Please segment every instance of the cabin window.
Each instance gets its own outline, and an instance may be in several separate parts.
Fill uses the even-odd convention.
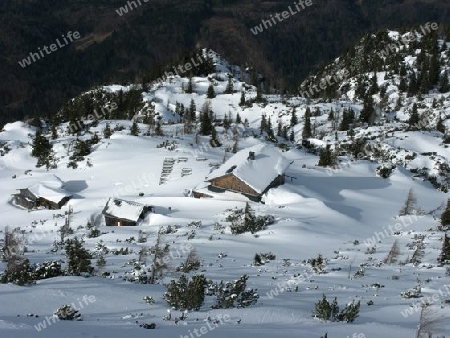
[[[121,221],[117,221],[117,226],[121,226]]]

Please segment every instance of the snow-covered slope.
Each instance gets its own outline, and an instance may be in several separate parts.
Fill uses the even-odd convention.
[[[436,163],[448,163],[449,155],[440,133],[433,131],[408,131],[404,122],[395,119],[371,126],[354,126],[355,138],[366,136],[375,148],[385,150],[385,159],[367,147],[365,159],[353,161],[344,153],[334,168],[320,168],[315,150],[328,144],[333,148],[352,140],[346,131],[335,130],[327,115],[351,106],[359,113],[363,102],[342,99],[326,102],[295,97],[266,96],[267,104],[254,104],[244,109],[239,106],[241,89],[246,88],[246,100],[256,97],[256,88],[234,79],[235,94],[223,94],[227,84],[226,76],[214,78],[217,97],[211,100],[211,108],[218,120],[230,115],[234,122],[238,113],[243,122],[225,129],[219,120],[216,126],[222,147],[210,147],[210,137],[183,133],[183,125],[173,110],[176,102],[189,106],[192,98],[200,111],[211,77],[194,77],[195,92],[187,95],[182,89],[189,79],[175,77],[143,94],[144,102],[155,104],[165,136],[146,135],[146,124],[138,123],[140,131],[137,136],[130,135],[131,120],[101,120],[77,136],[67,134],[67,123],[61,124],[52,142],[58,167],[54,169],[36,168],[36,159],[31,156],[31,142],[36,129],[24,123],[8,124],[0,134],[2,149],[0,180],[0,231],[17,228],[26,249],[25,256],[33,263],[62,260],[66,264],[65,251],[55,243],[60,237],[59,229],[66,223],[69,207],[74,209],[69,221],[76,237],[84,239],[84,245],[93,255],[93,266],[101,256],[107,261],[90,278],[65,276],[37,281],[36,285],[22,287],[10,284],[0,284],[0,337],[119,337],[124,336],[192,337],[208,334],[215,337],[247,337],[255,334],[261,337],[320,337],[328,331],[328,337],[413,337],[421,314],[416,303],[432,297],[430,308],[436,311],[434,317],[439,319],[433,332],[443,335],[450,332],[449,277],[445,266],[436,264],[442,245],[443,232],[437,228],[448,195],[409,170],[426,167],[441,172]],[[249,151],[270,147],[269,153],[280,151],[259,131],[262,114],[271,120],[276,135],[278,124],[289,127],[294,106],[299,123],[293,126],[294,142],[275,136],[288,166],[285,185],[269,191],[263,198],[264,204],[249,203],[258,215],[273,215],[275,222],[259,233],[232,234],[227,218],[234,209],[245,207],[247,199],[239,194],[200,199],[189,197],[192,189],[205,182],[212,172],[233,155],[231,149],[238,138],[237,149],[247,156]],[[246,273],[249,277],[247,287],[255,289],[260,297],[255,305],[246,308],[210,309],[215,297],[208,296],[199,311],[188,312],[185,320],[173,321],[182,314],[172,310],[172,321],[163,320],[170,307],[163,298],[166,284],[182,275],[177,269],[193,247],[201,262],[199,272],[215,282],[235,280]],[[18,189],[47,181],[54,175],[58,176],[73,197],[62,210],[34,210],[29,212],[12,204],[11,195]],[[106,227],[100,214],[109,198],[118,198],[156,207],[137,227]],[[360,314],[354,323],[324,322],[310,315],[324,293],[330,301],[336,296],[341,307],[354,300],[361,300]],[[134,282],[151,266],[151,258],[140,255],[142,249],[154,246],[161,231],[161,242],[169,245],[169,268],[155,284],[141,284]],[[101,138],[75,170],[68,166],[76,139],[89,140],[96,132]],[[74,304],[83,315],[84,321],[52,321],[51,314],[63,304]],[[316,133],[309,141],[316,147],[300,147],[306,107],[316,112],[312,118]],[[398,216],[411,187],[417,197],[418,214]],[[254,254],[272,252],[276,258],[261,265],[254,265]],[[388,164],[398,164],[388,178],[377,176],[377,166]],[[313,270],[310,260],[321,254],[325,259],[324,274]],[[450,114],[448,92],[436,110]],[[422,290],[418,299],[404,298],[404,293],[414,288]],[[110,138],[100,136],[107,124],[116,129]],[[264,176],[266,168],[255,168],[253,180]],[[145,323],[156,323],[155,333],[139,326]],[[89,237],[93,223],[100,231],[100,237]],[[394,260],[385,260],[395,246],[399,249]],[[421,109],[432,109],[433,101],[425,100]],[[113,85],[105,88],[115,93],[123,87]],[[230,318],[213,324],[207,318],[222,318]],[[146,304],[144,296],[151,296],[156,304]],[[162,181],[168,162],[173,163]],[[7,268],[3,261],[0,270]]]

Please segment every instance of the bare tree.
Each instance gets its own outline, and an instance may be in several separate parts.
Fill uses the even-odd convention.
[[[157,239],[155,245],[151,249],[153,256],[151,271],[150,283],[154,285],[156,278],[161,276],[163,271],[167,268],[167,263],[164,261],[169,251],[169,244],[162,246],[161,242],[162,236],[162,226],[158,232]]]
[[[430,308],[424,305],[421,310],[420,317],[420,321],[416,333],[415,338],[432,338],[433,333],[438,333],[442,330],[441,325],[441,318],[438,314],[438,311]]]
[[[399,212],[399,216],[410,215],[417,211],[417,199],[415,194],[413,188],[411,188],[408,193],[408,195],[404,205]]]
[[[383,261],[385,264],[389,264],[394,263],[397,261],[397,258],[400,254],[400,250],[397,239],[395,240],[387,256]]]
[[[11,231],[7,226],[5,230],[4,245],[1,251],[2,251],[2,261],[6,262],[6,268],[5,272],[8,274],[12,274],[19,271],[23,270],[23,265],[26,260],[21,249],[22,242],[14,230]]]

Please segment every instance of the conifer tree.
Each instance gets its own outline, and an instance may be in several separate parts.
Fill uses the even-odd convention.
[[[193,99],[191,99],[189,109],[189,113],[191,121],[195,121],[196,119],[196,105]]]
[[[260,125],[260,130],[261,134],[265,131],[267,130],[267,123],[265,115],[263,115],[261,116]]]
[[[211,129],[211,134],[210,145],[213,147],[220,147],[221,145],[221,144],[218,138],[217,132],[214,126],[212,124]]]
[[[312,136],[311,127],[311,123],[310,119],[311,115],[311,112],[309,107],[307,107],[305,112],[304,119],[305,119],[304,126],[302,133],[302,137],[303,139],[307,139],[311,137]]]
[[[291,114],[291,118],[290,125],[292,127],[296,125],[297,123],[298,125],[298,119],[296,115],[296,109],[294,106]]]
[[[189,79],[189,80],[187,88],[185,92],[188,94],[194,93],[193,92],[193,81],[191,76]]]
[[[328,115],[327,120],[329,121],[333,121],[335,117],[333,109],[331,107],[331,109]]]
[[[322,149],[320,153],[319,161],[318,166],[320,166],[324,167],[334,165],[334,159],[333,155],[332,150],[327,147],[323,149]]]
[[[446,134],[446,130],[445,126],[441,117],[439,115],[439,118],[436,126],[436,130],[444,134]]]
[[[236,120],[236,124],[238,124],[242,122],[241,119],[240,115],[238,114],[240,113],[237,113]]]
[[[450,198],[447,202],[446,208],[442,214],[441,215],[440,219],[441,227],[444,229],[446,229],[450,227]]]
[[[76,238],[72,239],[68,239],[66,242],[65,247],[66,254],[68,261],[67,272],[71,275],[79,275],[83,273],[91,274],[93,272],[93,268],[91,265],[91,259],[92,257],[88,251],[83,247],[81,242]]]
[[[416,129],[417,127],[415,126],[419,123],[420,119],[418,112],[417,104],[415,103],[414,102],[408,123],[411,128]]]
[[[210,99],[215,98],[216,96],[214,88],[215,87],[211,84],[210,84],[207,90],[207,98]]]
[[[164,131],[163,133],[162,127],[160,122],[159,120],[156,124],[155,132],[156,136],[164,136]]]
[[[246,106],[245,92],[243,89],[241,92],[241,96],[239,105],[242,107]]]
[[[411,97],[417,94],[418,88],[417,77],[415,72],[413,71],[410,77],[409,83],[408,86],[408,96]]]
[[[38,129],[33,140],[32,147],[32,151],[31,155],[37,158],[37,162],[36,167],[40,167],[45,165],[47,169],[54,168],[56,167],[55,162],[56,161],[54,156],[53,147],[49,140],[43,135],[40,129]]]
[[[439,85],[439,91],[442,93],[447,93],[450,89],[449,81],[448,76],[448,72],[447,70],[441,75]]]
[[[277,128],[277,136],[280,137],[282,136],[282,127],[283,129],[282,125],[281,120],[279,120]]]
[[[227,85],[225,90],[225,94],[232,94],[234,92],[233,79],[231,75],[228,78],[228,80]]]
[[[130,129],[130,135],[137,136],[139,135],[140,130],[136,121],[133,121],[133,123]]]
[[[230,127],[231,123],[229,118],[227,114],[225,114],[223,122],[223,124],[225,131],[228,131]]]
[[[200,123],[201,123],[200,128],[200,134],[203,135],[210,135],[212,131],[212,124],[210,116],[210,105],[209,101],[205,101],[205,102],[202,108],[201,114],[201,118]]]
[[[112,133],[110,126],[109,122],[108,124],[107,122],[106,125],[103,131],[103,134],[104,138],[109,139],[111,137]]]
[[[360,114],[360,120],[369,124],[371,124],[375,121],[376,114],[373,104],[374,106],[372,95],[367,95],[364,100],[364,103],[363,108]]]

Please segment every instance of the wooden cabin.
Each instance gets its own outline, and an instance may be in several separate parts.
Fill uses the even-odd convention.
[[[285,183],[284,173],[290,163],[273,147],[265,145],[259,145],[239,151],[219,168],[212,172],[207,181],[209,182],[208,191],[219,193],[227,191],[239,193],[254,201],[259,202],[264,194],[269,190]]]
[[[58,180],[46,181],[35,184],[27,188],[22,189],[18,189],[19,193],[13,194],[13,203],[30,210],[35,209],[43,208],[51,210],[55,210],[60,209],[70,200],[72,196],[62,189],[62,182]]]
[[[102,212],[105,218],[106,226],[135,226],[141,221],[142,221],[149,212],[154,212],[154,207],[131,201],[128,201],[116,198],[110,198]]]

